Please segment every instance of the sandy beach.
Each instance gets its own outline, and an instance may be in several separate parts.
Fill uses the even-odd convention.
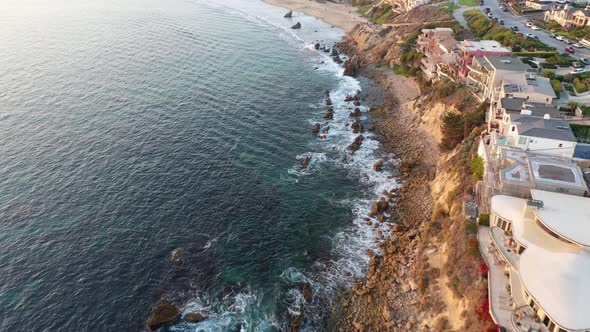
[[[311,0],[261,0],[271,5],[287,8],[296,12],[301,12],[307,15],[316,17],[331,25],[335,26],[347,31],[353,28],[356,24],[366,22],[367,20],[359,16],[355,8],[347,4],[342,4],[330,2],[318,2]]]

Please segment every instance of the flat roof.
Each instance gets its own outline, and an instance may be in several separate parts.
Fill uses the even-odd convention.
[[[525,72],[529,69],[531,69],[531,67],[521,61],[518,57],[504,56],[483,56],[487,61],[492,66],[497,70],[512,71],[520,71]]]
[[[494,40],[483,40],[479,41],[469,40],[464,40],[459,43],[459,47],[464,50],[471,52],[475,51],[490,52],[507,53],[511,53],[511,49],[503,46],[498,42]]]
[[[590,247],[590,198],[583,197],[533,189],[531,189],[532,198],[543,202],[543,207],[534,210],[536,216],[547,227],[564,238],[583,246]]]

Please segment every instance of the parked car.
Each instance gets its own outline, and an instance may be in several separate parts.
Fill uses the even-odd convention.
[[[493,16],[491,12],[487,14],[488,18],[492,18]]]
[[[565,47],[565,51],[569,53],[574,54],[575,52],[574,48],[570,46],[566,46],[568,47]]]
[[[480,6],[483,6],[484,5],[484,1],[482,0],[480,0]]]
[[[527,33],[526,36],[526,38],[534,38],[535,36],[529,33]]]
[[[583,64],[588,65],[590,65],[590,59],[586,58],[581,58],[580,60]]]
[[[556,38],[557,36],[555,33],[551,33],[550,36],[552,38]]]
[[[488,14],[492,11],[491,10],[489,7],[486,7],[484,10],[485,13]]]
[[[499,22],[499,19],[497,17],[493,17],[493,21],[498,22]]]
[[[573,43],[573,41],[566,39],[564,39],[564,42],[569,45],[572,45]]]
[[[511,29],[513,31],[517,31],[520,29],[516,26],[512,26]]]
[[[579,69],[575,69],[570,72],[570,74],[574,75],[579,74],[586,72],[587,71],[583,68],[577,68]]]
[[[575,68],[584,68],[585,66],[585,64],[583,62],[579,61],[575,61],[572,63],[572,67]]]
[[[572,46],[576,48],[582,48],[583,46],[582,45],[578,43],[574,43]]]
[[[534,25],[533,24],[530,28],[533,30],[539,30],[540,28]]]
[[[566,39],[564,37],[560,35],[561,36],[557,36],[556,39],[556,40],[563,41]]]
[[[502,6],[502,8],[501,9],[505,12],[509,11],[508,10],[507,6]]]
[[[499,24],[502,25],[504,25],[505,24],[503,20],[499,20]]]
[[[525,26],[528,27],[530,27],[534,25],[529,21],[527,22],[526,22]]]

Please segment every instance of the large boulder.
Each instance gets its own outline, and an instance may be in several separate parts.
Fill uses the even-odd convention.
[[[301,24],[302,23],[298,22],[290,28],[295,29],[299,29],[301,28]]]
[[[328,97],[327,99],[326,97],[325,104],[329,106],[332,105],[332,102],[330,98]]]
[[[290,324],[290,331],[293,332],[298,332],[300,329],[302,324],[303,318],[304,317],[300,314],[296,314],[291,317]]]
[[[346,148],[350,151],[354,153],[356,151],[360,148],[364,139],[365,138],[361,135],[360,135],[355,138],[355,140]]]
[[[314,48],[317,50],[321,49],[320,48],[320,43],[316,43],[315,45],[314,43]]]
[[[148,320],[147,324],[150,330],[154,330],[163,325],[164,324],[171,322],[178,318],[180,314],[179,309],[175,306],[171,304],[165,303],[159,303],[151,308],[152,316]]]
[[[381,171],[383,163],[383,162],[381,159],[379,160],[375,163],[373,167],[374,171],[378,172]]]
[[[353,112],[350,113],[350,116],[353,117],[360,117],[362,114],[361,110],[357,107],[358,108],[355,108]]]
[[[357,133],[362,132],[364,129],[362,124],[360,120],[356,120],[356,121],[352,123],[351,128],[352,128],[352,132],[356,134]]]

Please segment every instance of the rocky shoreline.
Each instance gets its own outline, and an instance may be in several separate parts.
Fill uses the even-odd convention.
[[[411,79],[396,75],[388,68],[365,63],[357,59],[358,63],[353,70],[379,86],[382,93],[376,101],[380,100],[380,104],[373,107],[372,117],[373,129],[378,135],[384,153],[391,153],[401,160],[397,177],[402,184],[398,189],[383,193],[382,200],[375,203],[377,213],[386,213],[392,216],[396,224],[392,228],[392,235],[379,241],[379,254],[369,250],[370,261],[367,274],[364,279],[358,280],[350,291],[344,291],[340,296],[337,304],[332,310],[333,318],[329,325],[340,331],[407,331],[418,330],[418,324],[421,308],[428,299],[421,296],[420,291],[424,287],[417,276],[420,271],[420,240],[421,224],[430,220],[434,204],[430,185],[435,176],[440,154],[438,145],[433,136],[422,128],[419,114],[414,111],[413,100],[421,94],[416,83]],[[355,48],[345,42],[339,46],[353,59],[357,57]],[[371,224],[371,219],[367,218],[366,222]],[[428,271],[436,275],[438,271]],[[379,168],[383,165],[374,165]]]

